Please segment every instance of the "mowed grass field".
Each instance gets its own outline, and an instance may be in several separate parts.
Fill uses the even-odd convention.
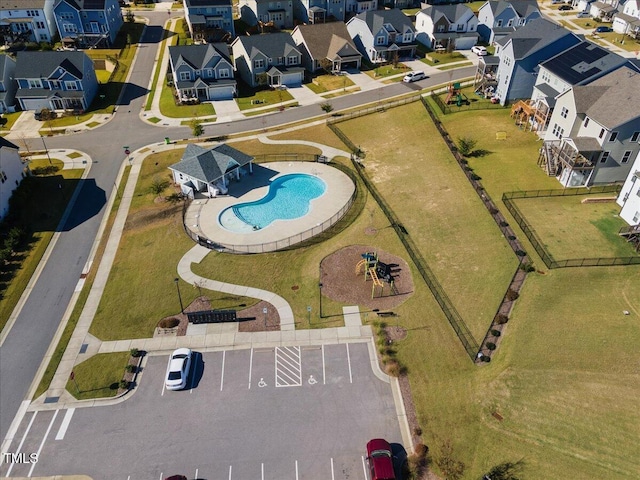
[[[357,145],[361,145],[366,152],[365,171],[399,218],[478,342],[482,340],[494,316],[518,264],[516,257],[444,143],[420,101],[405,106],[341,123],[337,126]],[[375,141],[371,141],[371,132],[376,132]]]

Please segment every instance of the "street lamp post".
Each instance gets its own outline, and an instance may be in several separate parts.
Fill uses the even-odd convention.
[[[40,134],[42,142],[45,149],[45,150],[50,166],[52,163],[47,147],[43,136],[41,135]]]
[[[321,320],[323,318],[322,309],[322,289],[323,285],[320,281],[319,286],[319,316]]]
[[[181,293],[179,287],[179,278],[175,278],[174,281],[175,285],[176,285],[179,301],[180,303],[181,313],[184,313],[183,302],[182,303]]]

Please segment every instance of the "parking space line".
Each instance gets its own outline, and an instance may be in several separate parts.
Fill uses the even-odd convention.
[[[230,464],[229,469],[229,474],[228,479],[231,480],[232,472],[232,467]]]
[[[224,376],[225,368],[225,364],[226,352],[227,351],[223,350],[223,355],[221,371],[220,391],[224,390],[223,389]]]
[[[323,384],[327,385],[326,384],[326,378],[325,359],[325,352],[324,343],[322,346],[321,352],[322,350],[322,364],[323,380]]]
[[[331,476],[332,480],[335,480],[334,469],[334,464],[332,456],[331,459]]]
[[[298,466],[298,462],[299,461],[295,460],[295,476],[296,480],[300,479],[299,478]]]
[[[20,443],[15,451],[16,453],[20,453],[22,449],[22,447],[27,436],[38,412],[39,411],[34,411],[33,415],[29,422],[27,427],[24,433]],[[9,477],[14,464],[12,462],[8,469],[5,477]]]
[[[58,431],[56,435],[55,440],[63,440],[70,422],[72,417],[75,411],[75,408],[69,408],[66,412],[62,422]]]
[[[52,427],[54,423],[59,412],[59,410],[55,410],[55,411],[46,431],[44,435],[41,443],[38,449],[37,453],[37,457],[39,457]],[[32,477],[31,476],[35,467],[37,463],[32,463],[31,467],[28,474],[28,477]]]
[[[190,385],[190,394],[192,394],[195,381],[197,372],[197,362],[192,362],[194,363],[193,368],[191,374],[192,375]]]
[[[261,479],[264,480],[264,463],[261,463]]]
[[[346,343],[346,348],[348,364],[349,373],[350,383],[353,383],[352,375],[352,371],[350,359],[349,349],[349,345],[350,344]]]
[[[250,356],[249,375],[249,380],[248,389],[250,389],[251,385],[252,374],[252,370],[253,352],[253,348],[251,348]]]
[[[364,456],[361,456],[363,468],[364,478],[366,480],[368,478],[367,473],[367,469],[365,460]]]
[[[198,474],[199,470],[197,469],[196,469],[194,478],[197,479],[199,479],[199,475]]]

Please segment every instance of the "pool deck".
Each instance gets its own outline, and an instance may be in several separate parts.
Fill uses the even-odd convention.
[[[229,191],[227,195],[210,198],[197,196],[190,205],[185,216],[185,225],[193,232],[220,245],[239,251],[272,251],[287,245],[292,236],[291,244],[297,243],[311,236],[295,237],[318,226],[318,230],[314,235],[322,231],[320,227],[339,212],[349,201],[355,190],[354,184],[346,174],[328,165],[309,162],[271,162],[254,166],[253,174],[242,176],[239,182],[234,180],[228,185]],[[245,233],[230,232],[219,224],[218,217],[221,211],[234,204],[258,200],[267,194],[270,181],[277,176],[290,173],[305,173],[316,176],[326,183],[327,188],[323,195],[312,200],[309,213],[303,217],[292,220],[279,220],[262,229]]]

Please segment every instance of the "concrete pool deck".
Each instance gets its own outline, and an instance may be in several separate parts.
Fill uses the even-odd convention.
[[[253,174],[241,177],[240,181],[231,181],[227,195],[210,198],[198,196],[193,200],[185,215],[185,225],[189,230],[203,238],[234,251],[257,253],[277,250],[305,240],[327,229],[338,220],[346,211],[345,207],[350,201],[355,191],[355,186],[349,177],[339,170],[323,163],[303,162],[271,162],[253,165]],[[318,177],[326,183],[326,190],[323,195],[310,201],[310,210],[307,215],[293,220],[278,220],[262,229],[245,233],[232,232],[222,227],[218,220],[219,213],[228,207],[240,203],[258,200],[267,194],[271,180],[277,176],[292,173],[304,173]]]

